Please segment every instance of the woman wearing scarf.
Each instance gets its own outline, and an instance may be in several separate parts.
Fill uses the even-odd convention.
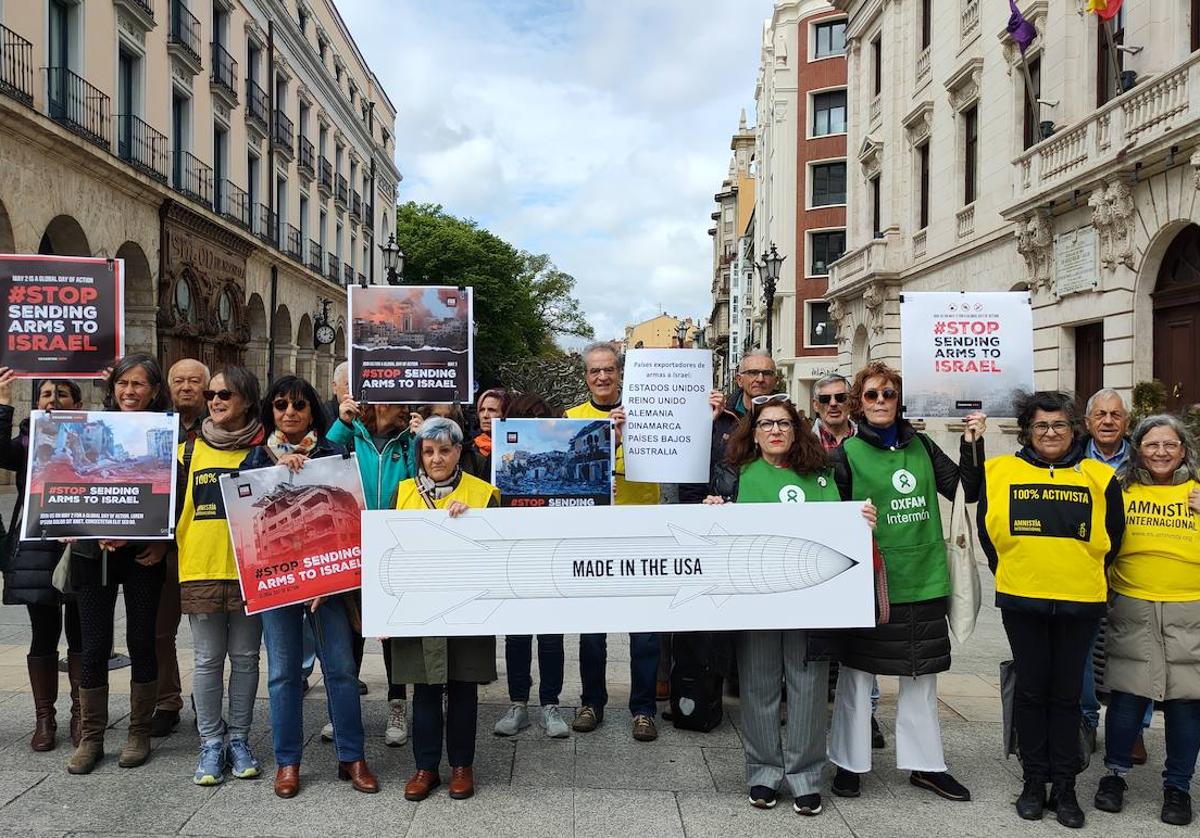
[[[380,785],[365,761],[365,742],[353,642],[360,633],[358,611],[350,595],[336,595],[267,611],[261,615],[267,652],[272,730],[277,768],[273,791],[281,798],[293,798],[299,791],[299,772],[304,740],[303,715],[303,613],[308,610],[324,680],[338,763],[338,778],[351,781],[354,790],[365,793],[378,793]],[[308,459],[343,454],[345,449],[325,439],[326,420],[317,393],[309,382],[296,376],[284,376],[271,387],[262,405],[266,443],[252,451],[242,464],[244,470],[283,464],[294,472],[301,470]]]
[[[451,769],[449,796],[457,800],[474,795],[473,768],[478,710],[478,685],[496,679],[495,637],[392,638],[393,676],[398,682],[414,683],[412,733],[416,771],[405,787],[405,798],[414,801],[424,800],[439,783],[443,736]],[[445,509],[451,517],[459,517],[469,509],[499,506],[499,492],[494,486],[463,471],[459,465],[463,449],[463,432],[455,422],[439,417],[427,418],[416,433],[419,447],[417,477],[399,484],[396,509]],[[443,716],[443,695],[446,699],[446,710]]]
[[[251,447],[260,444],[265,436],[259,414],[259,382],[251,371],[233,365],[213,377],[204,393],[208,411],[198,438],[180,445],[180,472],[185,488],[176,537],[178,544],[181,612],[188,616],[194,647],[193,697],[201,746],[193,781],[205,787],[223,782],[227,768],[236,778],[257,778],[260,768],[248,742],[258,684],[261,625],[258,616],[246,616],[218,476],[238,470]],[[226,657],[230,664],[227,719],[221,714],[224,695],[223,675]]]
[[[122,589],[126,615],[126,639],[131,662],[130,711],[127,740],[119,755],[119,767],[140,767],[150,755],[150,723],[156,702],[158,669],[155,645],[157,610],[165,575],[164,560],[170,541],[77,540],[71,545],[70,582],[76,593],[81,629],[82,653],[80,683],[81,739],[67,766],[69,774],[89,774],[103,755],[104,734],[108,724],[109,660],[113,639],[115,610],[118,588]],[[168,406],[168,393],[160,365],[151,355],[133,354],[118,360],[108,377],[104,402],[106,410],[163,412]]]
[[[479,397],[476,404],[477,416],[481,432],[473,440],[475,449],[483,460],[486,468],[485,479],[490,479],[491,469],[492,441],[492,422],[506,418],[509,405],[509,395],[504,389],[494,388],[486,391]]]

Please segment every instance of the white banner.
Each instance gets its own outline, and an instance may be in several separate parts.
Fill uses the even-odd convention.
[[[622,444],[626,479],[636,482],[683,483],[708,483],[711,442],[712,414],[707,397],[712,387],[712,354],[710,350],[664,349],[633,349],[626,353],[622,402],[627,418]]]
[[[1033,349],[1031,300],[1028,292],[906,292],[900,296],[901,369],[904,379],[904,415],[919,418],[960,417],[979,409],[993,417],[1014,417],[1014,394],[1033,389]]]
[[[795,504],[687,505],[525,509],[500,508],[473,510],[454,520],[443,510],[380,510],[363,512],[363,634],[368,637],[857,627],[874,625],[873,580],[869,530],[861,515],[861,502]]]

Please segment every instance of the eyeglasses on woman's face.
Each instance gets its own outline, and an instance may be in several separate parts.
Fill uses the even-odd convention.
[[[778,419],[774,420],[768,419],[761,419],[755,422],[755,427],[759,430],[765,432],[769,432],[777,427],[781,431],[788,431],[794,429],[794,422],[790,419]]]
[[[863,400],[866,402],[875,402],[881,400],[888,402],[895,401],[898,397],[898,391],[889,387],[881,390],[875,389],[866,390],[863,394]]]
[[[203,391],[203,395],[206,401],[210,402],[217,399],[228,402],[235,395],[234,392],[227,389],[222,389],[220,390],[207,390]]]
[[[1155,453],[1162,452],[1171,455],[1178,454],[1182,448],[1182,443],[1175,441],[1143,441],[1140,446],[1141,451],[1148,453]]]
[[[1068,421],[1059,420],[1052,422],[1035,422],[1031,427],[1035,435],[1042,436],[1046,436],[1051,434],[1060,435],[1068,433],[1071,429],[1071,425]]]

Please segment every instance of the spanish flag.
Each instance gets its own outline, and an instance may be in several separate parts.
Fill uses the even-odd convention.
[[[1109,21],[1117,15],[1121,8],[1123,0],[1087,0],[1087,12],[1092,13],[1102,20]]]

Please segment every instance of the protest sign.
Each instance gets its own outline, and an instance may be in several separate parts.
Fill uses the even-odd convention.
[[[1028,292],[907,292],[900,296],[901,358],[904,381],[904,413],[910,417],[930,418],[963,416],[976,410],[994,417],[1013,417],[1015,394],[1033,389],[1032,309]]]
[[[55,538],[162,539],[171,537],[174,529],[176,451],[178,435],[178,417],[168,413],[101,411],[34,411],[31,415],[26,495],[21,539]]]
[[[501,491],[501,507],[548,507],[608,505],[612,503],[614,464],[613,459],[612,424],[608,419],[537,419],[494,420],[492,427],[492,483]]]
[[[350,327],[348,354],[352,392],[358,400],[375,403],[469,403],[473,397],[473,304],[471,288],[420,286],[349,286]]]
[[[48,377],[102,378],[115,359],[124,355],[123,260],[115,259],[26,255],[0,255],[0,293],[4,300],[2,323],[4,335],[0,350],[0,366],[8,366],[21,378]]]
[[[708,483],[711,445],[712,412],[708,399],[712,384],[712,352],[707,350],[665,349],[635,349],[627,352],[623,376],[624,384],[622,401],[626,414],[623,442],[625,479],[637,482]]]
[[[282,465],[221,475],[219,482],[248,615],[358,588],[361,583],[360,511],[366,507],[356,455],[310,459],[297,474]]]
[[[861,503],[802,503],[794,504],[760,504],[636,506],[615,505],[595,508],[473,509],[456,519],[443,510],[378,510],[363,513],[363,636],[417,636],[764,629],[872,626],[875,621],[870,531],[861,514]]]

